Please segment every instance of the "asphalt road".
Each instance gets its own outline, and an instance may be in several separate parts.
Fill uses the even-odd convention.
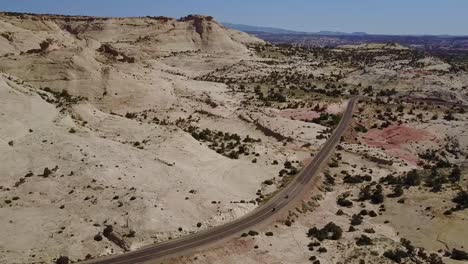
[[[86,262],[96,264],[132,264],[160,260],[167,257],[175,256],[191,252],[219,241],[233,237],[241,233],[252,229],[257,225],[267,220],[272,218],[293,201],[298,198],[309,189],[312,178],[317,175],[320,170],[321,166],[327,162],[330,155],[340,141],[341,137],[348,127],[352,118],[356,99],[351,98],[339,124],[331,136],[324,145],[311,162],[308,163],[304,168],[283,190],[279,192],[267,202],[249,214],[232,222],[216,227],[188,236],[153,245],[136,251],[125,254],[100,258]]]

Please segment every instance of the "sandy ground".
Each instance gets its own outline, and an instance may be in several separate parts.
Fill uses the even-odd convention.
[[[297,207],[292,210],[295,220],[289,228],[282,219],[270,225],[258,227],[259,236],[239,238],[227,244],[186,257],[169,260],[163,263],[237,263],[241,261],[247,263],[310,263],[317,259],[322,263],[395,263],[382,255],[385,251],[401,247],[400,240],[405,237],[417,248],[423,248],[428,252],[442,256],[454,248],[467,250],[468,245],[464,235],[468,232],[466,223],[468,215],[466,210],[447,216],[442,213],[453,206],[451,200],[457,191],[459,185],[447,185],[441,193],[434,193],[422,186],[409,189],[399,198],[385,198],[383,205],[386,210],[380,210],[382,205],[356,201],[359,191],[365,185],[344,183],[342,178],[348,174],[353,176],[366,174],[371,176],[374,182],[390,174],[400,175],[413,169],[422,169],[419,165],[407,161],[408,155],[415,156],[426,148],[444,146],[446,135],[452,135],[450,123],[443,125],[440,119],[422,123],[414,122],[399,126],[391,126],[387,128],[370,130],[365,133],[359,133],[362,142],[341,144],[342,150],[338,151],[334,158],[340,157],[339,167],[326,169],[327,173],[335,177],[335,184],[331,186],[325,183],[310,192],[303,201],[309,210],[304,211],[304,207]],[[331,221],[342,228],[343,234],[339,241],[325,240],[311,250],[307,247],[313,240],[307,237],[308,230],[313,227],[321,228]],[[363,210],[378,212],[376,217],[364,216],[362,224],[355,226],[356,230],[349,233],[350,219],[353,214],[358,214]],[[336,199],[346,193],[354,204],[351,208],[339,206]],[[372,239],[373,245],[367,246],[357,246],[355,240],[365,234]],[[394,161],[393,165],[382,165],[368,159],[368,155]],[[463,263],[445,256],[443,263]],[[466,189],[466,171],[459,186]],[[466,121],[466,116],[459,116],[458,126]],[[460,142],[465,142],[463,134],[457,134]],[[327,252],[318,253],[319,246],[326,248]],[[407,155],[403,155],[394,149],[404,150]],[[385,187],[385,193],[389,194],[392,190]],[[272,232],[273,236],[267,236],[266,232]],[[466,149],[466,144],[462,143],[462,149]],[[405,203],[397,202],[403,198]],[[342,215],[336,214],[342,209]],[[365,231],[371,229],[372,233]]]
[[[61,254],[75,260],[133,250],[149,244],[188,234],[230,221],[252,211],[265,196],[277,190],[281,182],[280,172],[289,160],[298,170],[326,141],[328,126],[310,122],[322,114],[312,109],[318,104],[323,107],[322,113],[339,115],[346,105],[345,95],[353,88],[375,87],[375,91],[396,87],[403,93],[408,91],[454,100],[466,100],[462,91],[468,83],[468,74],[448,72],[450,66],[434,57],[419,59],[416,64],[395,54],[385,55],[386,51],[399,52],[408,50],[397,45],[371,45],[335,49],[325,56],[307,54],[304,58],[276,47],[262,46],[264,42],[246,34],[226,29],[209,17],[192,16],[179,20],[164,18],[140,18],[110,19],[45,16],[9,16],[1,13],[0,20],[0,232],[0,263],[51,263]],[[414,245],[432,252],[468,247],[462,235],[466,233],[466,210],[446,217],[443,212],[449,208],[457,188],[466,188],[466,181],[437,194],[413,188],[404,194],[407,201],[404,206],[393,199],[385,199],[386,211],[376,218],[366,217],[356,232],[348,232],[350,217],[363,209],[379,211],[378,205],[355,202],[353,208],[342,208],[336,204],[337,197],[347,192],[354,200],[363,184],[350,185],[343,182],[344,171],[354,176],[367,173],[376,181],[392,173],[400,175],[412,169],[421,169],[419,154],[428,149],[442,150],[448,143],[455,144],[456,155],[447,152],[445,159],[463,168],[468,144],[466,113],[454,113],[456,120],[448,121],[442,118],[448,109],[414,107],[414,114],[409,114],[409,105],[399,117],[402,121],[382,129],[370,127],[383,123],[376,115],[376,110],[385,111],[384,107],[368,103],[356,116],[356,121],[369,129],[359,133],[353,126],[333,161],[339,166],[328,168],[328,173],[336,178],[335,186],[322,185],[311,191],[300,208],[291,210],[292,226],[285,225],[285,219],[259,229],[259,236],[238,239],[223,246],[181,259],[179,263],[308,263],[313,255],[323,263],[390,263],[382,255],[385,250],[401,247],[400,238],[410,239]],[[306,246],[312,241],[306,234],[310,227],[322,227],[332,220],[343,229],[343,237],[337,241],[326,240],[320,243],[328,252],[318,253],[318,245],[312,251]],[[366,67],[344,64],[327,58],[347,52],[374,54],[379,57]],[[376,233],[369,234],[375,245],[358,248],[354,241],[372,227]],[[101,237],[107,225],[112,225],[114,234],[123,241],[123,246]],[[244,149],[236,158],[230,157],[232,144],[240,144]],[[340,96],[309,90],[311,86],[341,92]],[[264,97],[285,95],[285,102]],[[376,160],[392,161],[392,165],[379,164]],[[209,131],[213,137],[203,137],[203,131]],[[255,90],[258,83],[263,99]],[[344,215],[335,215],[340,208]],[[435,112],[439,117],[431,120]]]
[[[47,19],[41,24],[33,18],[24,19],[2,17],[2,30],[14,32],[13,41],[2,43],[11,54],[1,58],[0,67],[4,73],[0,78],[0,141],[0,173],[2,177],[0,211],[1,220],[0,262],[12,263],[49,262],[62,254],[74,259],[82,259],[88,254],[95,256],[123,251],[109,240],[96,241],[95,235],[102,234],[105,225],[113,225],[116,234],[123,238],[129,249],[135,249],[148,244],[183,235],[238,218],[256,207],[257,190],[262,189],[265,195],[277,189],[261,183],[277,176],[286,160],[305,160],[323,141],[315,141],[315,136],[323,127],[314,126],[307,128],[307,136],[286,146],[256,129],[254,125],[239,118],[243,112],[250,113],[255,109],[244,109],[239,113],[241,95],[231,94],[224,84],[192,80],[186,76],[199,75],[214,69],[214,65],[225,66],[251,55],[243,43],[262,42],[242,33],[227,30],[210,21],[167,22],[157,28],[157,32],[147,32],[147,28],[156,29],[138,19],[97,21],[93,30],[85,29],[81,22],[71,23],[77,27],[73,34],[63,30],[63,19]],[[195,118],[191,125],[262,140],[249,144],[250,155],[231,159],[213,151],[207,142],[198,141],[176,124],[177,119]],[[104,43],[110,43],[126,56],[137,56],[137,63],[117,62],[123,55],[114,56],[96,51]],[[155,35],[166,44],[153,45],[132,43],[138,38],[145,38],[142,32]],[[144,45],[149,53],[169,55],[159,60],[147,53],[132,54],[133,45]],[[51,37],[51,46],[39,53],[25,53]],[[171,51],[189,51],[195,54],[192,65],[186,58]],[[187,36],[198,23],[205,29],[202,36]],[[267,126],[271,118],[258,110],[256,117]],[[278,132],[293,136],[300,132],[291,127]],[[275,120],[276,129],[286,126],[290,120]],[[134,31],[130,23],[140,23],[141,29]],[[194,43],[180,37],[202,38]],[[308,149],[296,147],[308,142],[312,144]],[[169,35],[160,35],[169,28],[174,28]],[[123,36],[116,39],[116,29]],[[214,109],[206,100],[217,105]]]

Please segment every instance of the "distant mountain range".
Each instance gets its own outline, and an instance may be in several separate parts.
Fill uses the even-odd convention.
[[[355,45],[371,43],[398,43],[404,46],[410,47],[440,55],[449,56],[453,54],[466,54],[468,51],[468,36],[434,35],[396,35],[370,34],[363,32],[348,33],[331,31],[309,32],[302,32],[270,27],[262,27],[245,25],[228,23],[222,23],[225,27],[249,33],[272,44],[285,44],[310,47],[335,47],[343,45]]]
[[[260,32],[264,34],[276,34],[299,35],[322,36],[363,36],[361,37],[370,36],[406,36],[429,37],[451,38],[454,37],[468,37],[468,35],[448,35],[444,34],[438,35],[425,34],[403,35],[397,35],[375,34],[371,34],[364,32],[356,32],[350,33],[335,31],[304,32],[284,29],[271,27],[252,26],[248,25],[228,23],[221,23],[226,27],[232,29],[241,31],[249,33]]]
[[[331,31],[308,32],[295,31],[271,27],[266,27],[254,26],[238,24],[226,23],[222,23],[225,27],[245,32],[260,32],[274,34],[296,34],[305,35],[303,34],[311,35],[334,36],[364,36],[369,34],[363,32],[358,32],[350,33]]]

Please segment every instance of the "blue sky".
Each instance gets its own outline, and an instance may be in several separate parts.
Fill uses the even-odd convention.
[[[296,30],[313,32],[323,30],[342,31],[346,32],[363,31],[370,33],[389,34],[441,34],[468,35],[468,0],[289,0],[285,1],[275,0],[128,0],[0,0],[0,10],[41,13],[71,14],[101,16],[132,16],[161,15],[175,17],[180,17],[189,14],[204,14],[214,16],[218,21],[252,25],[277,27]]]

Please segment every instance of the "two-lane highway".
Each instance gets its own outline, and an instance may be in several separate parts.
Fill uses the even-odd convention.
[[[319,172],[321,167],[328,159],[348,127],[353,116],[353,112],[356,102],[356,98],[351,98],[343,115],[339,124],[331,136],[323,146],[311,162],[308,163],[305,167],[283,190],[279,192],[267,202],[249,214],[243,217],[223,225],[216,227],[188,236],[154,245],[132,252],[120,255],[101,258],[90,261],[85,263],[102,264],[132,264],[159,260],[168,257],[180,255],[183,253],[188,253],[209,245],[234,236],[272,218],[279,213],[295,200],[302,197],[301,195],[308,191],[314,177]]]

